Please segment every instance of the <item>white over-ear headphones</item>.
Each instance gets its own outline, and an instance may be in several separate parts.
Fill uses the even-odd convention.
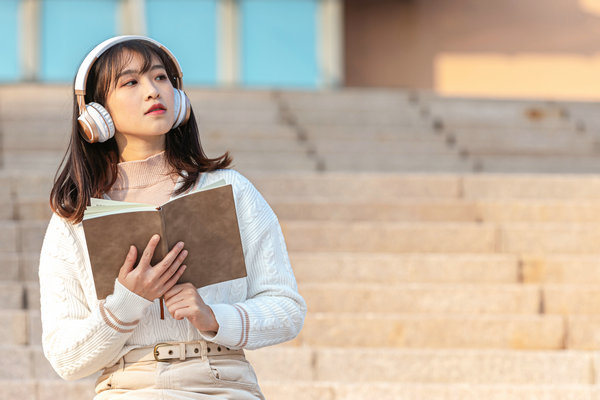
[[[164,46],[155,40],[144,36],[126,35],[111,38],[97,45],[85,58],[79,68],[75,81],[74,87],[79,109],[79,114],[78,121],[80,126],[85,134],[84,139],[91,143],[100,142],[104,142],[114,136],[115,130],[114,123],[108,111],[101,105],[95,101],[85,105],[86,84],[88,75],[91,68],[95,62],[103,53],[116,44],[131,40],[143,40],[151,43],[155,45],[165,52],[173,62],[177,71],[176,81],[178,86],[174,90],[174,109],[175,121],[172,129],[185,123],[189,120],[191,108],[189,100],[182,89],[182,74],[180,66],[174,55]]]

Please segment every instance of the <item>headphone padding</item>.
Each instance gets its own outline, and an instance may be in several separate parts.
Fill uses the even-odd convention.
[[[186,123],[189,119],[191,106],[188,98],[184,91],[179,89],[174,88],[174,110],[175,118],[174,123],[172,128],[175,128]]]
[[[99,137],[98,138],[98,142],[104,142],[113,137],[115,133],[114,123],[107,110],[103,106],[95,102],[91,102],[86,105],[86,111],[92,119],[96,125]]]

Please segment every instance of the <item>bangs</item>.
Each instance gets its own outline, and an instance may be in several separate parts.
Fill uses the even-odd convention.
[[[140,73],[145,73],[149,71],[153,64],[153,59],[158,59],[165,69],[173,83],[172,74],[169,73],[168,66],[159,49],[148,43],[140,41],[129,41],[114,46],[104,53],[94,65],[90,74],[90,78],[87,82],[86,92],[91,94],[90,100],[104,105],[109,91],[115,88],[118,80],[117,77],[136,56],[142,58],[142,65]],[[96,81],[95,85],[91,84]]]

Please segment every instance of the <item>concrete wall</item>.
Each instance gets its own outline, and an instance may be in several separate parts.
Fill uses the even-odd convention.
[[[585,99],[600,99],[600,0],[346,0],[344,9],[345,83],[349,86],[384,86],[432,89],[442,94],[502,97],[547,97]]]

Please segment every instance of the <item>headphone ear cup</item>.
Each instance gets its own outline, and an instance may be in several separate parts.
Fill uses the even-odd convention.
[[[175,128],[188,122],[190,116],[191,108],[190,102],[187,96],[183,90],[178,89],[174,89],[174,109],[175,119],[172,128]]]
[[[101,105],[95,102],[88,103],[84,112],[78,119],[79,123],[86,135],[84,139],[91,143],[100,142],[104,142],[113,137],[115,132],[114,123],[107,110]]]

